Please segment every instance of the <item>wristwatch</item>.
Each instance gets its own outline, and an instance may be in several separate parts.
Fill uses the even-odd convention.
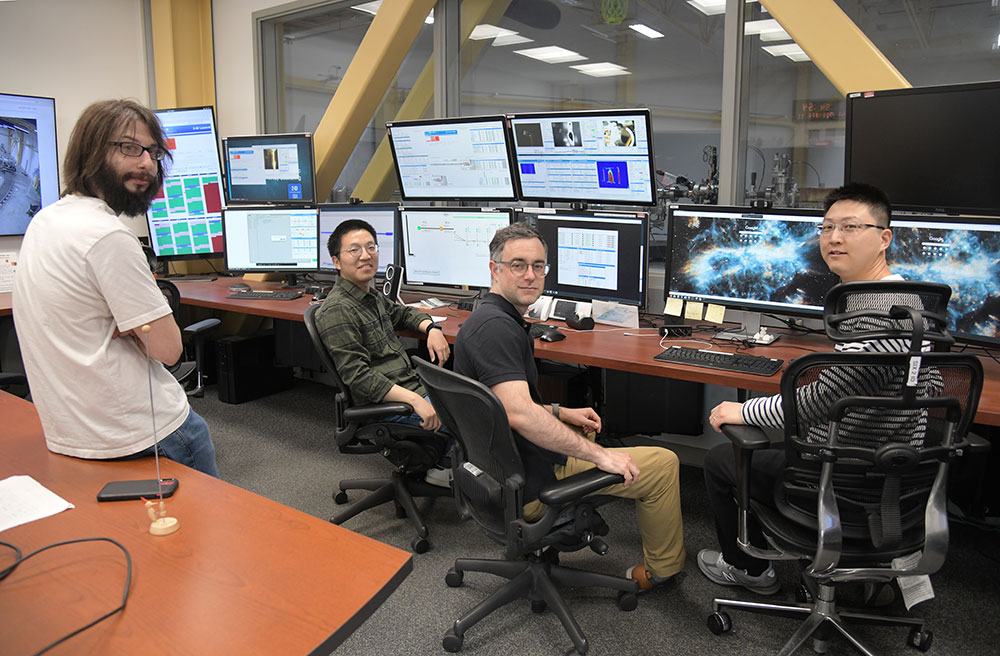
[[[425,334],[429,336],[430,331],[434,329],[442,330],[443,333],[443,327],[438,323],[433,321],[427,326]]]

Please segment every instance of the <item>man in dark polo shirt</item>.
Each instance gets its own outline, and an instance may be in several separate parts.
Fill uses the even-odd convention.
[[[605,471],[624,475],[624,484],[611,486],[596,493],[635,499],[644,556],[643,562],[628,570],[627,575],[637,580],[644,591],[665,582],[683,568],[685,557],[678,482],[679,463],[675,454],[661,447],[605,448],[581,434],[601,431],[601,419],[592,408],[561,408],[557,404],[543,405],[538,390],[533,345],[523,313],[540,297],[547,268],[547,246],[533,228],[520,222],[498,231],[490,244],[490,268],[492,279],[490,292],[461,328],[455,346],[455,371],[475,379],[492,389],[504,407],[526,470],[524,517],[530,521],[540,518],[545,508],[538,499],[539,490],[548,483],[596,466]]]
[[[340,275],[316,317],[317,328],[342,380],[348,387],[355,403],[404,402],[413,407],[414,414],[398,418],[403,422],[418,425],[429,430],[439,430],[441,422],[434,408],[426,398],[426,394],[395,331],[408,329],[426,334],[428,351],[432,361],[442,364],[449,358],[450,348],[439,325],[428,315],[410,307],[391,302],[384,296],[370,287],[378,267],[378,247],[376,233],[372,226],[363,220],[354,219],[342,222],[327,241],[330,255]]]

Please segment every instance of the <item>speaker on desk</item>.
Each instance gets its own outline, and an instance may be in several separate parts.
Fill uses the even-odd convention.
[[[592,330],[595,325],[593,318],[586,316],[581,317],[581,316],[575,313],[574,314],[567,316],[565,320],[569,327],[576,330]]]
[[[402,283],[404,268],[390,263],[386,266],[385,279],[380,288],[382,293],[391,301],[395,303],[402,303],[399,293]]]

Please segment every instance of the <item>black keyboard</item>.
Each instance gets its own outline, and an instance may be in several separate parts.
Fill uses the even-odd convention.
[[[228,295],[227,298],[232,299],[259,300],[293,300],[299,298],[304,294],[300,291],[288,290],[255,290],[251,291],[239,292]]]
[[[545,331],[557,328],[554,326],[545,324],[537,323],[530,323],[529,334],[532,339],[536,339],[540,338]]]
[[[772,376],[780,370],[784,360],[752,355],[742,354],[733,354],[717,351],[711,351],[679,346],[673,346],[654,356],[655,360],[671,363],[683,364],[715,369],[766,376]]]

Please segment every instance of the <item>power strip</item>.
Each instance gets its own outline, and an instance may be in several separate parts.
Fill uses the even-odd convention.
[[[692,330],[691,326],[680,324],[673,325],[666,325],[658,327],[660,336],[673,337],[687,337],[692,335]]]

